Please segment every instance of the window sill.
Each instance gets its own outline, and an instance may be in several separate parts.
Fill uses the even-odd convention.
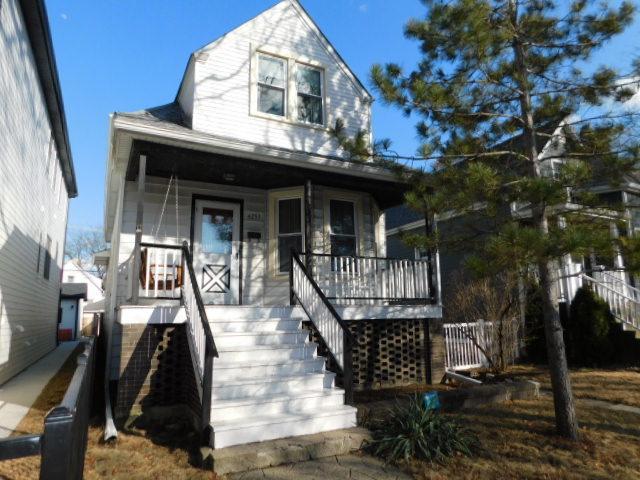
[[[274,115],[257,111],[250,113],[250,116],[263,119],[287,124],[293,126],[303,127],[328,133],[330,130],[329,126],[324,125],[308,123],[290,119],[286,117]]]

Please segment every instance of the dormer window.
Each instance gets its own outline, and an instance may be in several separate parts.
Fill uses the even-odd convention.
[[[258,64],[258,110],[263,113],[284,117],[286,113],[287,68],[287,64],[286,60],[273,56],[260,54]]]
[[[298,64],[296,77],[297,97],[297,117],[299,121],[309,123],[321,125],[324,123],[323,114],[323,86],[322,70],[306,65]]]

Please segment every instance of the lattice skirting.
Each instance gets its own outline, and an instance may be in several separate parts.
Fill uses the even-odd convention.
[[[444,374],[444,341],[442,333],[442,321],[435,319],[408,319],[404,320],[362,320],[346,322],[356,341],[353,352],[353,365],[354,387],[357,391],[420,383],[439,382]],[[310,338],[319,345],[318,354],[327,357],[327,368],[337,373],[337,384],[342,385],[341,374],[325,347],[324,343],[310,323],[305,323],[305,327],[310,330]]]
[[[149,407],[162,407],[185,406],[195,415],[199,415],[200,403],[190,358],[188,342],[184,325],[122,325],[122,348],[115,414],[117,418],[124,418],[142,413]]]

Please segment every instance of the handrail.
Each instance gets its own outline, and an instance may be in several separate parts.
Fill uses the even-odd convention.
[[[596,272],[597,273],[607,277],[611,279],[613,284],[613,282],[623,284],[626,289],[639,295],[640,295],[640,289],[637,288],[629,284],[628,282],[621,278],[617,277],[606,270],[601,270]],[[620,272],[625,273],[621,269]]]
[[[213,358],[219,355],[208,319],[197,280],[193,265],[193,261],[188,242],[184,241],[182,247],[183,257],[188,275],[189,282],[185,281],[183,287],[183,300],[187,313],[187,335],[194,362],[194,370],[199,378],[200,384],[202,411],[201,419],[202,435],[202,443],[206,446],[213,446],[213,431],[210,424],[212,395]],[[204,335],[204,352],[198,351],[198,346],[201,342],[196,337],[196,330],[199,325],[195,324],[194,312],[187,307],[190,298],[185,290],[187,282],[191,285],[192,294],[197,308],[201,328]],[[204,353],[204,358],[200,357]]]
[[[296,299],[307,315],[326,346],[338,367],[342,370],[346,404],[353,404],[353,384],[352,351],[355,340],[346,323],[337,312],[334,307],[311,276],[302,262],[298,253],[293,248],[291,252],[290,277],[290,284],[292,301]],[[325,318],[330,324],[323,324],[319,317],[321,313],[313,314],[312,310],[314,304],[305,300],[301,286],[297,285],[295,275],[296,267],[302,274],[315,294],[315,300],[319,299],[321,305],[330,313],[330,318]],[[342,336],[342,345],[338,342]],[[342,346],[342,354],[338,351]],[[335,330],[334,325],[340,327]]]
[[[174,250],[181,250],[184,248],[183,245],[178,245],[166,244],[147,242],[141,242],[140,246],[143,247],[154,248],[158,248]]]
[[[627,295],[608,285],[599,281],[598,280],[583,273],[582,279],[593,286],[595,293],[608,303],[612,313],[619,321],[634,328],[636,330],[640,330],[640,323],[639,319],[640,311],[640,301]]]
[[[362,259],[379,260],[383,260],[400,261],[409,260],[413,262],[422,263],[427,263],[430,261],[426,259],[410,259],[395,257],[364,256],[360,255],[339,255],[323,253],[311,253],[301,252],[300,255],[308,255],[318,257],[336,257],[347,258]]]

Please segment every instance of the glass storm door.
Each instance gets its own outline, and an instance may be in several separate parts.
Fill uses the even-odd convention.
[[[199,285],[204,303],[209,305],[218,304],[239,304],[239,278],[240,204],[214,201],[197,200],[195,206],[193,259],[194,257],[194,269],[198,278]]]

